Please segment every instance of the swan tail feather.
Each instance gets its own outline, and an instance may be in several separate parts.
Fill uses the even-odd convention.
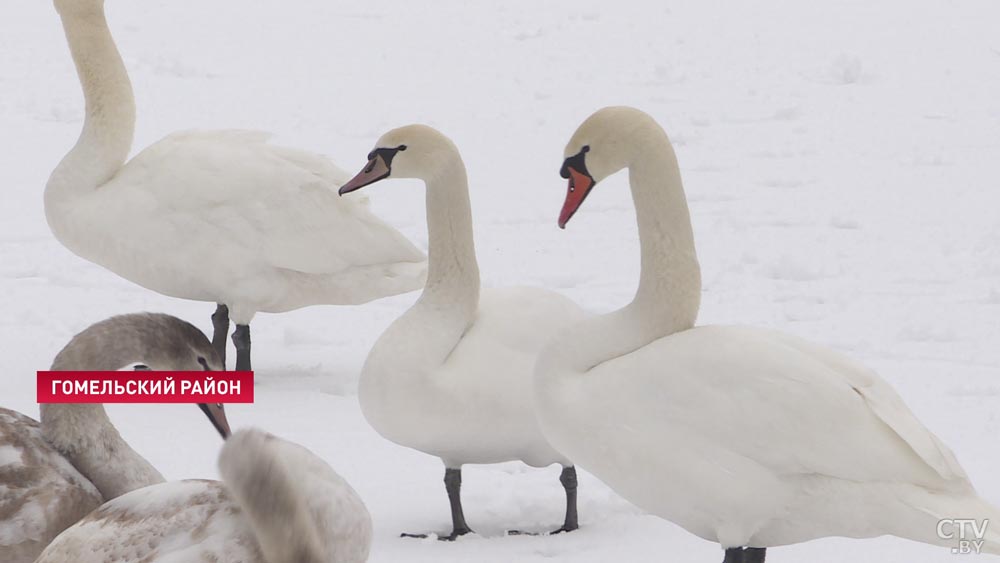
[[[898,523],[896,535],[917,541],[948,547],[956,554],[987,554],[1000,555],[1000,511],[971,490],[959,493],[951,492],[938,492],[922,489],[918,492],[911,491],[901,500],[915,510],[913,520]]]

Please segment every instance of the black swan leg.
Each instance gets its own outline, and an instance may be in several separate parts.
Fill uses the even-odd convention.
[[[446,468],[444,480],[449,500],[453,525],[453,529],[451,535],[439,535],[438,539],[442,541],[454,541],[459,537],[466,534],[472,533],[472,531],[468,526],[465,519],[460,497],[461,479],[461,469]],[[428,534],[415,534],[403,533],[400,537],[419,538],[427,538]]]
[[[566,496],[566,510],[564,522],[562,527],[552,532],[552,534],[556,534],[564,532],[569,532],[578,529],[577,496],[577,490],[578,484],[575,466],[563,467],[560,477],[560,482],[564,488]]]
[[[249,325],[241,325],[237,324],[232,339],[237,351],[236,368],[237,371],[251,371],[251,361],[250,357],[251,347],[250,329]]]
[[[743,563],[744,561],[742,548],[729,548],[725,550],[725,555],[723,563]]]
[[[724,563],[764,563],[766,554],[766,548],[730,548],[725,550],[725,554]]]
[[[213,332],[212,345],[217,354],[224,370],[226,367],[226,362],[227,340],[230,322],[228,306],[222,304],[217,304],[217,310],[212,314]]]

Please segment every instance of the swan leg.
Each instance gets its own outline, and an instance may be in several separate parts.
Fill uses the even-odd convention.
[[[729,548],[725,550],[725,555],[723,563],[744,563],[744,552],[742,548],[736,547],[738,548]]]
[[[232,338],[237,353],[236,366],[236,371],[251,371],[251,366],[250,354],[251,348],[250,329],[249,325],[243,325],[237,324],[234,332]]]
[[[460,497],[461,479],[461,468],[446,468],[444,480],[450,504],[453,526],[453,532],[449,535],[439,535],[438,539],[442,541],[455,541],[458,537],[473,532],[466,523]],[[403,533],[400,537],[417,538],[427,538],[428,534],[415,534]]]
[[[216,352],[223,367],[226,368],[226,361],[227,339],[230,321],[228,307],[223,304],[218,304],[215,313],[212,314],[213,332],[212,345]]]
[[[506,535],[527,535],[531,536],[546,535],[552,535],[564,532],[569,532],[578,529],[577,504],[577,477],[575,466],[565,466],[560,475],[560,481],[565,490],[566,496],[566,513],[563,526],[547,534],[543,533],[527,532],[519,530],[507,530]]]
[[[766,554],[766,548],[730,548],[725,551],[724,563],[764,563]]]
[[[462,481],[461,469],[446,468],[444,480],[450,504],[453,526],[453,531],[451,535],[440,539],[451,541],[462,535],[468,534],[472,531],[468,526],[465,519],[460,497],[461,479]]]
[[[578,529],[577,500],[577,490],[578,484],[575,466],[563,467],[560,477],[560,483],[564,486],[566,497],[566,512],[563,526],[551,533],[555,534],[572,531]]]

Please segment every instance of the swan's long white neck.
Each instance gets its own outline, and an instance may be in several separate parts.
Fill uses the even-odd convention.
[[[690,328],[694,325],[700,305],[701,281],[689,211],[676,158],[667,136],[657,129],[640,136],[643,150],[637,154],[629,170],[629,180],[636,212],[641,248],[641,272],[639,286],[631,307],[641,314],[651,333],[658,337]]]
[[[46,440],[68,459],[75,468],[96,486],[106,501],[136,489],[165,481],[163,477],[149,462],[130,447],[110,421],[102,404],[42,404],[40,408],[42,432]],[[125,348],[108,347],[104,353],[93,354],[91,350],[68,347],[58,355],[51,371],[84,370],[113,370],[136,361],[139,357],[128,354]]]
[[[87,194],[106,182],[119,170],[127,158],[133,139],[135,120],[135,105],[132,88],[122,60],[113,40],[103,10],[94,10],[81,13],[61,13],[63,25],[85,98],[86,114],[82,132],[76,144],[54,170],[46,187],[45,198],[47,212],[51,212],[63,205],[68,205],[76,197]]]
[[[426,179],[426,209],[429,238],[428,259],[428,279],[418,304],[457,311],[465,318],[470,320],[479,305],[480,277],[475,251],[470,202],[466,170],[460,157],[456,153],[435,177]]]
[[[656,125],[632,131],[632,139],[637,149],[628,168],[630,185],[636,210],[641,250],[641,272],[639,285],[634,300],[622,309],[584,323],[578,329],[569,331],[563,342],[570,343],[565,349],[569,354],[565,359],[578,371],[586,371],[604,362],[636,350],[661,337],[693,327],[700,307],[701,277],[695,249],[690,216],[675,155],[667,137]]]

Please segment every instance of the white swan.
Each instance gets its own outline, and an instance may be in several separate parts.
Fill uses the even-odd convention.
[[[422,179],[426,185],[426,208],[429,237],[429,278],[419,301],[385,331],[369,354],[361,375],[359,397],[364,416],[381,435],[396,443],[440,457],[446,466],[445,482],[452,513],[453,531],[440,539],[452,539],[469,532],[460,501],[461,466],[466,463],[481,464],[520,460],[536,468],[560,462],[564,468],[560,479],[567,493],[567,511],[562,531],[576,529],[576,472],[570,461],[553,449],[541,434],[532,408],[531,379],[535,357],[548,337],[584,315],[573,303],[558,294],[532,287],[485,290],[480,299],[480,281],[474,246],[466,170],[457,149],[448,138],[428,126],[413,125],[391,131],[380,137],[365,169],[339,190],[343,194],[387,177]]]
[[[102,404],[42,404],[41,424],[20,413],[0,408],[0,560],[4,563],[30,563],[55,536],[105,501],[142,487],[164,481],[160,473],[124,441],[109,419]],[[55,358],[51,370],[115,370],[137,363],[159,370],[190,371],[221,368],[209,341],[197,328],[176,318],[158,314],[135,314],[115,317],[96,323],[74,337]],[[200,405],[209,419],[225,437],[229,431],[222,405]]]
[[[542,427],[553,445],[635,504],[727,549],[725,560],[730,563],[762,561],[767,548],[828,536],[867,537],[890,534],[932,544],[956,545],[937,536],[940,519],[971,518],[1000,526],[1000,512],[978,497],[952,453],[914,417],[897,394],[871,370],[822,347],[771,330],[718,326],[693,327],[699,306],[700,276],[689,215],[676,160],[668,138],[652,118],[636,109],[618,107],[600,110],[583,123],[568,143],[562,174],[571,181],[559,222],[563,227],[598,182],[627,167],[641,239],[641,279],[633,302],[619,311],[584,322],[560,334],[540,356],[536,373],[536,398]],[[984,552],[1000,553],[1000,528],[988,529],[981,545]]]
[[[195,480],[166,483],[139,489],[108,502],[56,538],[39,557],[36,563],[172,563],[183,561],[262,563],[360,563],[367,559],[372,533],[370,516],[358,495],[332,468],[305,448],[258,430],[239,430],[227,440],[218,460],[222,481]]]
[[[144,287],[169,296],[217,303],[213,342],[224,365],[229,318],[236,324],[237,370],[251,370],[249,324],[256,312],[282,312],[314,304],[357,304],[421,287],[426,267],[423,254],[396,231],[369,212],[365,204],[338,199],[335,190],[347,177],[323,156],[266,144],[267,133],[241,131],[199,131],[173,134],[151,146],[124,165],[132,143],[135,119],[132,87],[105,20],[102,0],[55,0],[86,99],[86,116],[80,139],[52,173],[45,190],[45,215],[56,238],[72,252]]]

